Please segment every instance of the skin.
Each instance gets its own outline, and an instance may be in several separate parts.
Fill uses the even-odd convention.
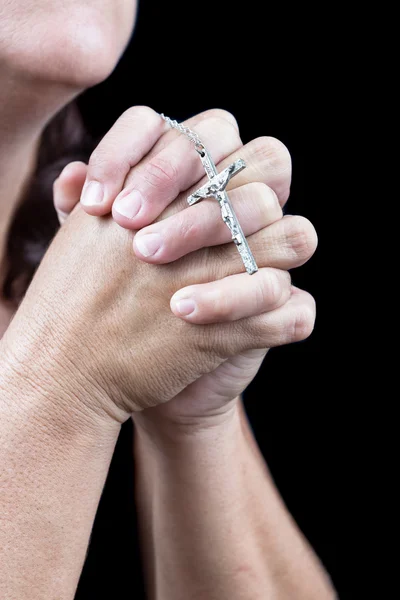
[[[110,75],[124,50],[131,34],[136,12],[136,2],[132,0],[95,0],[82,2],[71,0],[64,2],[60,0],[4,0],[0,6],[0,195],[0,261],[4,255],[4,243],[14,209],[32,172],[42,131],[46,125],[57,112],[86,88],[102,81]],[[11,317],[11,310],[0,301],[0,325],[4,331],[7,318]]]
[[[213,372],[203,376],[167,403],[134,414],[133,418],[137,431],[135,450],[138,474],[137,499],[150,598],[186,598],[188,593],[207,599],[229,597],[237,599],[277,597],[335,598],[330,584],[301,534],[296,528],[279,497],[256,445],[237,396],[256,372],[265,350],[248,350],[225,362]],[[290,217],[283,219],[281,208],[287,197],[290,178],[290,156],[277,140],[263,138],[240,150],[256,167],[245,180],[238,180],[230,194],[246,234],[252,234],[255,222],[264,227],[268,240],[264,247],[278,248],[278,255],[292,267],[302,264],[315,246],[315,233],[306,220]],[[159,215],[156,225],[145,227],[133,238],[136,253],[138,236],[157,231],[163,240],[162,250],[155,258],[138,256],[152,264],[166,264],[209,242],[210,234],[221,244],[229,240],[213,203],[184,211],[186,192]],[[258,298],[271,297],[271,288],[261,293],[247,293],[252,284],[259,285],[255,278],[242,273],[214,282],[187,287],[173,296],[170,307],[178,316],[176,298],[182,296],[196,298],[197,310],[184,318],[194,324],[244,318],[253,312]],[[75,163],[70,165],[55,184],[55,203],[63,223],[81,195],[84,182],[90,180],[90,165]],[[182,148],[182,139],[168,131],[140,164],[125,177],[125,189],[117,195],[112,211],[115,218],[128,228],[137,226],[121,218],[115,208],[118,198],[128,198],[134,183],[144,181],[140,173],[154,172],[148,165],[159,160],[160,151],[166,158]],[[118,171],[113,148],[123,146],[123,128],[119,121],[96,150],[107,164],[110,160],[113,172]],[[231,122],[231,115],[214,111],[194,118],[189,124],[197,130],[203,125],[203,138],[216,129],[215,116],[222,117]],[[148,188],[144,210],[166,205],[169,192],[167,185],[157,189],[153,182]],[[180,175],[185,182],[197,165],[181,163]],[[280,296],[278,303],[287,308],[299,292],[291,288],[288,298]],[[260,145],[267,160],[265,165],[256,163]],[[255,172],[263,172],[264,182],[250,180]],[[111,209],[110,205],[102,207],[86,208],[87,212]],[[122,119],[135,118],[135,108]],[[266,183],[271,182],[279,196]],[[273,315],[276,311],[270,304],[269,311]],[[210,136],[208,148],[214,143]],[[212,302],[206,302],[212,292]],[[247,294],[240,294],[244,286]]]
[[[316,236],[311,224],[302,218],[281,218],[280,205],[286,201],[290,182],[289,154],[279,142],[264,137],[243,148],[232,115],[219,111],[196,116],[194,124],[222,168],[239,154],[252,166],[232,181],[232,196],[261,269],[251,279],[244,273],[234,245],[208,247],[210,227],[217,244],[227,242],[208,201],[182,212],[186,196],[203,174],[180,163],[184,143],[148,107],[135,107],[124,114],[93,154],[88,167],[82,163],[70,165],[55,184],[55,202],[64,225],[50,247],[17,313],[2,303],[3,335],[0,346],[1,473],[0,596],[11,598],[73,598],[87,548],[91,527],[121,423],[133,414],[137,432],[136,446],[138,503],[150,598],[248,598],[283,597],[330,598],[334,595],[317,560],[287,514],[258,453],[237,397],[255,373],[267,347],[304,338],[312,331],[315,308],[311,296],[292,287],[286,270],[308,260],[316,246]],[[30,177],[42,128],[55,113],[83,89],[109,76],[129,38],[135,9],[133,2],[88,2],[3,2],[0,11],[0,86],[5,101],[0,103],[0,170],[1,250],[13,211]],[[141,192],[142,208],[135,220],[122,216],[116,208],[132,189]],[[145,234],[161,235],[162,247],[152,256],[143,254]],[[182,298],[196,301],[195,310],[187,317],[178,312]],[[93,189],[103,190],[103,203],[93,204]],[[90,202],[75,206],[81,195],[91,189]],[[244,280],[254,301],[239,296]],[[237,291],[239,302],[226,302]],[[170,159],[180,167],[171,171]],[[213,549],[206,541],[213,536]]]
[[[267,312],[273,322],[279,323],[276,341],[270,328],[268,343],[261,342],[262,347],[256,352],[254,346],[230,362],[225,361],[221,370],[238,383],[235,389],[222,389],[211,403],[212,391],[219,382],[219,371],[213,376],[198,380],[183,398],[177,398],[159,410],[175,418],[188,417],[194,396],[198,399],[191,410],[198,415],[198,402],[202,403],[202,415],[207,416],[204,406],[204,396],[208,397],[211,411],[225,409],[229,411],[236,398],[256,373],[265,354],[265,347],[285,343],[285,333],[303,338],[311,332],[314,316],[314,303],[309,295],[290,286],[290,277],[283,270],[301,265],[313,254],[317,243],[315,230],[307,220],[300,217],[282,218],[282,207],[288,198],[291,172],[290,156],[286,148],[275,138],[260,138],[243,147],[235,119],[225,111],[209,111],[188,121],[188,125],[195,128],[222,168],[241,156],[251,165],[230,182],[231,196],[246,235],[250,235],[250,242],[258,243],[261,253],[267,252],[266,267],[251,277],[244,273],[240,258],[232,243],[218,249],[219,254],[227,251],[227,260],[221,256],[225,265],[234,263],[236,273],[221,280],[183,287],[171,297],[170,304],[174,313],[189,322],[198,324],[236,321],[257,314],[264,320]],[[87,167],[81,163],[69,165],[65,183],[76,181],[76,189],[69,189],[63,194],[64,172],[55,185],[55,206],[66,214],[74,206],[81,195],[83,182],[83,196],[93,182],[100,183],[104,191],[102,204],[82,204],[88,213],[99,215],[109,214],[110,209],[120,225],[130,229],[143,227],[133,239],[134,253],[149,264],[168,264],[188,253],[193,253],[215,241],[224,244],[230,241],[229,232],[221,220],[217,203],[210,199],[184,211],[187,195],[199,186],[199,179],[205,175],[196,153],[187,153],[187,140],[164,125],[156,114],[144,107],[134,107],[121,117],[95,150]],[[121,217],[116,208],[121,197],[126,207],[138,187],[142,196],[142,207],[136,219]],[[139,249],[142,238],[153,237],[156,231],[163,244],[154,256],[144,256]],[[181,298],[195,300],[196,308],[190,315],[183,315],[178,311]],[[149,151],[133,170],[132,163],[150,147]],[[176,173],[176,179],[160,175],[160,164],[166,173]],[[159,132],[159,140],[154,144],[151,129]],[[181,188],[186,190],[170,205],[170,201]],[[281,327],[282,318],[286,321],[287,328]],[[128,156],[135,148],[136,158]],[[155,218],[159,222],[146,227]],[[179,169],[170,165],[180,163]],[[293,321],[299,319],[295,328]]]

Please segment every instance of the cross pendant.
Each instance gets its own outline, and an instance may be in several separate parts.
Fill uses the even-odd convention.
[[[205,198],[213,197],[220,203],[221,215],[223,220],[232,233],[232,239],[236,245],[241,257],[246,270],[250,275],[256,272],[258,268],[254,258],[235,213],[230,201],[228,195],[225,191],[230,179],[244,169],[246,165],[242,158],[236,161],[218,174],[216,167],[211,157],[204,147],[201,151],[197,150],[208,177],[209,181],[186,199],[190,206]]]

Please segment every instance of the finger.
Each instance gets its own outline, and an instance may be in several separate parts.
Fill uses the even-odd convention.
[[[97,216],[108,214],[111,210],[113,201],[123,187],[127,175],[132,167],[138,164],[151,148],[166,129],[167,125],[157,113],[148,107],[136,106],[126,110],[102,140],[90,157],[87,176],[81,198],[81,202],[87,213]]]
[[[284,270],[292,269],[300,266],[309,260],[317,248],[318,240],[315,228],[309,220],[300,216],[289,216],[276,222],[247,238],[252,252],[259,267],[271,267]],[[241,258],[234,244],[233,243],[211,249],[216,259],[209,258],[208,269],[214,280],[233,274],[242,272],[244,268]],[[215,268],[210,269],[210,262],[215,263]]]
[[[292,168],[291,157],[289,151],[283,143],[275,138],[266,136],[252,140],[239,152],[234,153],[232,157],[229,157],[229,163],[241,158],[246,162],[247,167],[231,180],[228,190],[236,186],[240,186],[253,181],[261,181],[273,189],[277,195],[281,206],[284,206],[289,196],[290,191]],[[222,162],[220,169],[222,169],[229,165]]]
[[[255,347],[268,348],[274,347],[304,340],[311,335],[315,325],[316,311],[315,300],[309,293],[296,287],[292,287],[292,295],[286,304],[274,311],[255,317],[242,321],[242,327],[243,331],[247,329],[249,338],[247,341],[251,348]]]
[[[79,161],[74,161],[66,166],[53,184],[53,192],[54,204],[60,223],[63,224],[68,216],[79,201],[87,171],[87,165]]]
[[[314,327],[316,314],[315,300],[310,294],[293,286],[290,298],[285,304],[274,310],[263,314],[242,319],[233,323],[217,324],[208,325],[204,328],[205,348],[224,358],[232,356],[249,349],[255,349],[270,348],[304,340],[311,335]]]
[[[134,250],[138,257],[145,261],[159,264],[171,262],[189,253],[204,247],[227,243],[231,241],[231,232],[222,219],[220,207],[216,199],[208,199],[169,217],[144,228],[137,233],[134,239]],[[250,235],[282,218],[282,211],[275,193],[263,183],[251,183],[231,191],[230,198],[245,235]]]
[[[185,190],[200,180],[204,173],[204,169],[192,142],[185,135],[178,135],[168,145],[152,156],[149,160],[145,160],[132,171],[124,189],[116,199],[112,210],[114,218],[119,225],[131,229],[139,229],[153,222],[171,202],[175,200],[181,191]],[[212,117],[199,122],[196,128],[196,132],[212,154],[216,161],[220,161],[242,146],[238,131],[228,120],[218,117]]]
[[[191,129],[196,131],[199,124],[203,121],[209,119],[224,119],[230,123],[239,132],[238,124],[234,116],[228,111],[221,109],[210,109],[197,114],[192,117],[185,120],[183,124]],[[180,132],[173,128],[168,127],[165,133],[161,136],[153,147],[146,156],[145,160],[150,160],[155,155],[165,148],[173,141],[182,135]]]
[[[291,180],[291,159],[288,149],[277,139],[270,137],[262,137],[252,141],[239,149],[218,164],[218,172],[220,172],[232,163],[240,158],[244,160],[247,167],[230,180],[227,190],[232,190],[252,182],[260,182],[265,184],[275,192],[282,207],[289,197]],[[161,217],[165,218],[187,208],[187,197],[206,182],[207,178],[203,177],[201,181],[191,188],[165,210]]]
[[[227,277],[221,280],[208,283],[189,286],[178,291],[171,299],[171,309],[175,315],[193,323],[203,324],[233,321],[260,314],[277,308],[287,302],[291,294],[290,276],[288,272],[274,269],[265,268],[260,270],[250,278],[244,273]]]

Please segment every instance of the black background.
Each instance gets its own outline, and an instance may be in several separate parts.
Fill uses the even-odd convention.
[[[237,118],[244,143],[262,135],[271,135],[282,140],[291,152],[293,163],[293,185],[286,213],[304,215],[313,222],[318,232],[322,198],[315,184],[315,154],[323,151],[312,142],[318,124],[315,115],[318,105],[318,48],[306,9],[295,12],[286,6],[272,8],[261,2],[244,2],[242,6],[221,2],[191,2],[142,0],[133,38],[117,69],[106,82],[85,93],[80,103],[88,126],[95,135],[103,135],[123,111],[133,104],[143,104],[181,120],[208,108],[219,107],[231,111]],[[321,344],[319,316],[313,336],[305,342],[272,350],[268,355],[257,377],[245,393],[245,404],[258,442],[289,510],[323,562],[342,598],[352,597],[345,583],[342,553],[343,543],[337,528],[337,503],[340,475],[337,463],[337,435],[334,406],[325,385],[320,381],[324,355]],[[131,600],[143,597],[133,498],[132,427],[128,422],[121,433],[95,523],[88,555],[77,594],[77,600],[105,597]],[[314,294],[321,314],[320,247],[311,262],[292,273],[294,283]]]

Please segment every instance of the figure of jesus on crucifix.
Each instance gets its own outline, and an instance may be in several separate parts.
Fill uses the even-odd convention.
[[[190,206],[205,198],[213,197],[220,203],[221,215],[223,220],[230,230],[232,234],[232,239],[235,243],[240,254],[247,272],[251,274],[255,273],[258,269],[256,263],[227,194],[226,188],[231,178],[243,170],[246,166],[245,162],[240,158],[218,174],[216,167],[211,157],[204,147],[201,151],[197,150],[207,174],[209,181],[195,192],[189,196],[187,200]]]

